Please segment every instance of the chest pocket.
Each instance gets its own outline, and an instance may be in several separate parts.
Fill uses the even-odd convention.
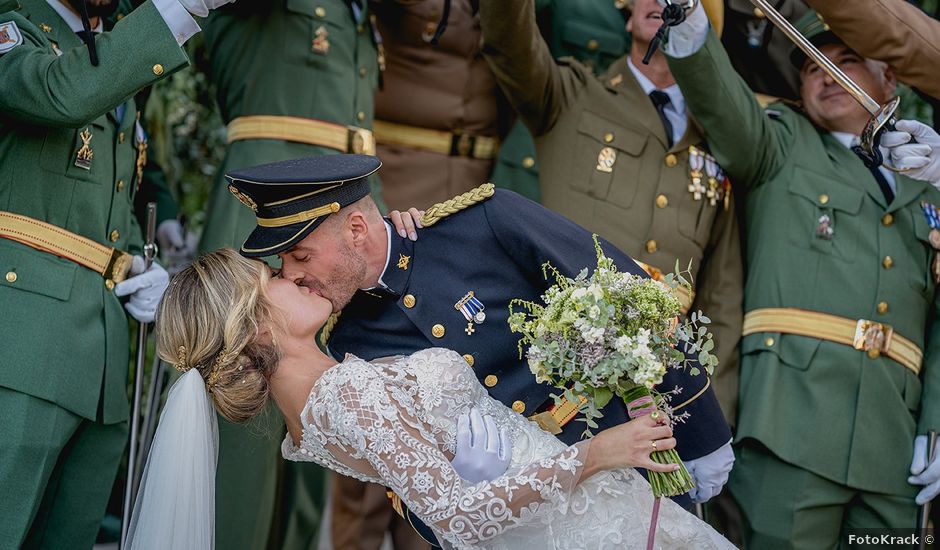
[[[788,189],[793,207],[793,212],[788,218],[791,224],[788,232],[791,243],[799,247],[809,249],[850,262],[854,261],[861,229],[858,218],[863,198],[863,192],[841,183],[832,178],[801,167],[796,167],[793,176],[790,180]]]
[[[646,146],[647,136],[614,123],[607,119],[588,111],[584,111],[579,119],[576,155],[572,168],[573,172],[568,184],[575,190],[601,200],[609,200],[618,206],[629,207],[632,203],[638,187],[642,160],[641,156]]]
[[[103,115],[91,123],[77,129],[49,129],[43,143],[40,161],[42,168],[57,175],[65,176],[70,179],[99,184],[110,180],[114,162],[112,155],[113,147],[110,141],[113,137],[112,132],[107,130],[107,125],[112,124],[107,119],[107,115]]]
[[[349,50],[355,46],[355,41],[343,36],[356,31],[351,28],[352,17],[349,6],[344,2],[338,2],[334,0],[287,0],[286,7],[288,12],[287,30],[284,34],[284,51],[288,57],[298,63],[315,67],[319,70],[340,74],[350,71],[343,61],[354,59],[353,52]]]

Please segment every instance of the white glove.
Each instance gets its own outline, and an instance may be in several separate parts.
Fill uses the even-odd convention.
[[[685,465],[691,476],[695,485],[689,494],[694,503],[704,503],[720,493],[723,487],[727,482],[735,459],[732,449],[731,440],[723,446],[709,454],[694,460],[685,461]]]
[[[195,16],[204,17],[208,16],[209,11],[217,8],[234,1],[235,0],[179,0],[185,9]]]
[[[896,131],[892,132],[887,131],[882,134],[881,141],[881,146],[890,150],[890,163],[900,169],[909,169],[902,174],[912,178],[928,182],[940,190],[940,135],[930,127],[917,121],[911,120],[899,120],[896,125]],[[910,143],[912,138],[916,139],[916,143]]]
[[[131,269],[129,273],[130,277],[115,286],[114,292],[118,297],[131,296],[124,308],[137,320],[143,323],[148,323],[154,320],[157,306],[169,284],[169,276],[165,269],[155,262],[152,263],[150,268],[144,271],[144,259],[140,256],[134,256]]]
[[[940,491],[940,460],[935,460],[928,465],[927,460],[928,455],[927,450],[928,437],[924,435],[915,436],[913,458],[910,470],[912,475],[908,480],[909,484],[926,486],[918,494],[915,499],[916,505],[922,505],[934,499]]]
[[[168,219],[159,224],[156,233],[156,240],[167,266],[167,270],[170,276],[174,275],[193,261],[195,257],[199,238],[193,234],[187,234],[179,221],[175,219]]]
[[[706,13],[700,2],[697,2],[691,13],[688,13],[685,21],[677,26],[669,28],[666,41],[662,48],[664,53],[670,57],[677,58],[685,58],[697,53],[704,45],[707,39],[710,24]]]
[[[451,463],[456,472],[464,479],[471,483],[493,480],[502,475],[508,467],[512,456],[512,445],[505,427],[497,428],[494,418],[489,415],[483,416],[475,406],[469,413],[458,417],[455,455]]]

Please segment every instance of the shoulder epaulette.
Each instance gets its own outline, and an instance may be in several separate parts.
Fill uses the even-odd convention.
[[[341,311],[336,313],[331,314],[320,331],[320,342],[323,349],[327,348],[329,340],[342,312]]]
[[[421,222],[424,227],[429,227],[446,217],[492,197],[495,191],[495,186],[491,183],[486,183],[478,187],[448,200],[434,205],[427,209],[422,217]]]

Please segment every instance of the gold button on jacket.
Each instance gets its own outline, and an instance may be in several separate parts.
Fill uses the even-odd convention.
[[[512,410],[520,414],[524,413],[524,412],[526,408],[525,404],[521,401],[517,400],[512,403]]]
[[[445,334],[445,327],[440,324],[435,324],[432,328],[432,335],[437,338],[442,338]]]
[[[491,388],[496,386],[498,382],[498,380],[497,376],[493,375],[489,375],[485,377],[484,381],[484,385]]]

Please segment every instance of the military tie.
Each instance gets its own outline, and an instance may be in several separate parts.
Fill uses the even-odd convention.
[[[878,167],[870,167],[869,170],[877,182],[880,189],[885,197],[887,205],[890,205],[893,200],[895,195],[884,175]]]
[[[653,90],[648,94],[651,100],[658,113],[664,127],[668,146],[670,148],[674,145],[673,134],[673,127],[665,112],[665,108],[672,103],[668,94],[659,90]]]

